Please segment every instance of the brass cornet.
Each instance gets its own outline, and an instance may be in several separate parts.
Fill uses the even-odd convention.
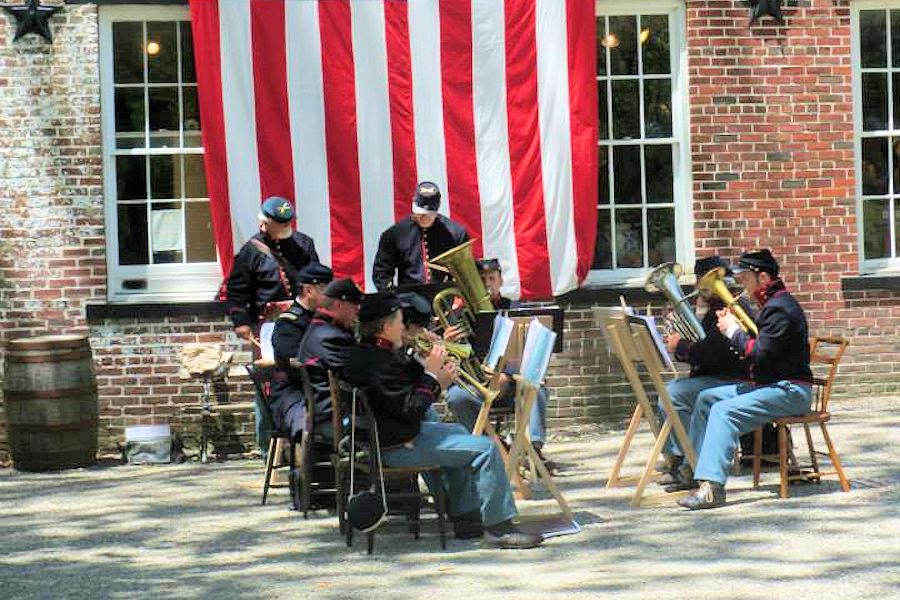
[[[756,336],[758,335],[758,329],[754,322],[747,314],[740,305],[735,297],[730,291],[724,280],[726,270],[722,267],[718,267],[708,272],[697,282],[696,291],[706,290],[720,298],[726,306],[736,317],[740,326],[746,331]]]
[[[458,365],[456,383],[466,389],[474,396],[480,396],[486,401],[493,401],[500,392],[491,391],[479,378],[476,374],[470,372],[475,361],[471,344],[450,342],[443,340],[433,340],[423,335],[419,335],[414,338],[415,350],[421,354],[426,355],[431,352],[435,345],[444,346],[450,361]]]

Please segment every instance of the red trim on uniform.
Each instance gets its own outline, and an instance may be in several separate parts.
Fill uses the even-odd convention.
[[[598,202],[598,104],[596,90],[596,24],[594,3],[583,0],[566,0],[567,41],[568,47],[568,74],[573,194],[573,210],[577,255],[577,276],[580,283],[586,276],[592,265],[596,240],[597,206]]]
[[[552,296],[546,221],[542,182],[541,145],[538,110],[537,59],[535,4],[531,1],[505,0],[505,25],[508,134],[510,155],[515,234],[522,299],[545,299]]]
[[[750,338],[745,345],[745,347],[744,352],[747,357],[751,354],[756,342],[756,338]]]
[[[417,182],[413,109],[412,73],[408,24],[408,4],[404,2],[384,2],[386,49],[393,166],[394,204],[394,218],[398,221],[410,213],[413,193]]]
[[[481,208],[477,169],[473,98],[472,0],[453,0],[440,2],[440,46],[444,127],[450,215],[466,229],[473,242],[474,256],[483,256]]]
[[[285,13],[284,3],[265,0],[251,0],[251,42],[254,88],[253,93],[256,123],[256,131],[261,199],[277,195],[294,201],[294,182],[288,99],[286,62]]]
[[[364,281],[364,263],[363,234],[359,172],[354,62],[352,44],[351,8],[348,0],[332,0],[318,3],[322,54],[325,124],[332,251],[332,268],[336,278],[349,277],[358,282]]]
[[[202,128],[202,139],[205,151],[204,162],[213,231],[221,268],[224,275],[230,274],[234,258],[233,238],[228,187],[228,175],[222,90],[218,0],[190,0],[192,37],[195,50],[199,100]]]

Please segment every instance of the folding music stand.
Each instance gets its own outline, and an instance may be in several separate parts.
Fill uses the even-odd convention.
[[[637,399],[637,403],[606,485],[610,488],[638,483],[632,501],[632,506],[637,507],[645,503],[654,503],[660,500],[677,498],[681,493],[656,495],[643,500],[644,493],[649,482],[658,477],[654,465],[670,432],[674,434],[690,465],[696,467],[696,454],[685,430],[672,404],[662,376],[662,372],[667,372],[646,324],[639,320],[630,322],[626,315],[609,313],[602,317],[607,340],[619,360]],[[655,439],[650,455],[640,476],[622,477],[620,473],[631,444],[642,419],[647,422]],[[667,418],[661,428],[656,420],[653,409],[637,370],[639,364],[643,364],[659,397],[663,412]]]

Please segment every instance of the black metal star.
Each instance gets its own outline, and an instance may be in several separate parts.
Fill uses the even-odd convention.
[[[30,33],[36,33],[52,44],[52,35],[48,23],[48,18],[63,7],[59,6],[42,6],[39,0],[27,0],[27,4],[15,5],[5,5],[1,7],[16,18],[17,26],[13,41],[17,41],[22,37]]]
[[[780,25],[784,25],[784,19],[781,10],[782,0],[749,0],[752,6],[749,24],[752,27],[758,19],[766,15],[771,16]]]

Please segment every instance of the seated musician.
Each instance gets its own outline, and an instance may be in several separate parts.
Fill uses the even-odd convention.
[[[302,383],[295,370],[291,369],[290,360],[299,358],[298,354],[301,341],[322,299],[322,295],[326,285],[332,281],[333,275],[331,269],[318,263],[310,263],[301,269],[294,279],[294,287],[299,292],[290,308],[277,317],[272,337],[272,342],[276,365],[272,380],[271,401],[272,415],[275,427],[283,431],[289,431],[295,438],[302,430],[305,422],[306,406]]]
[[[503,461],[496,447],[486,436],[475,436],[463,431],[459,425],[425,421],[426,411],[455,376],[455,365],[446,362],[443,347],[436,343],[422,365],[406,358],[402,354],[404,328],[399,301],[393,293],[387,293],[366,297],[360,310],[360,343],[352,349],[345,374],[348,382],[364,389],[376,420],[385,465],[399,467],[441,465],[444,484],[448,489],[449,512],[457,538],[485,537],[485,545],[506,548],[531,548],[543,542],[541,537],[521,532],[513,522],[517,513]]]
[[[447,403],[450,410],[461,424],[472,432],[483,403],[482,399],[473,395],[467,386],[453,385],[447,392]],[[542,453],[546,432],[546,415],[549,394],[546,386],[541,386],[529,420],[529,434],[533,446],[549,470],[553,471],[556,466],[552,461],[545,458]],[[505,310],[516,307],[517,303],[503,296],[501,292],[503,282],[500,264],[497,259],[483,259],[476,262],[479,273],[496,309]],[[512,378],[518,371],[518,365],[510,362],[499,378],[502,391],[492,405],[500,407],[511,406],[515,397],[515,383]],[[445,337],[452,340],[459,334],[458,328],[450,328],[445,333]]]
[[[427,355],[420,350],[418,340],[425,339],[434,342],[442,338],[429,329],[433,319],[432,305],[422,296],[414,291],[398,294],[403,315],[404,331],[404,344],[407,357],[411,360],[422,362]],[[441,418],[437,411],[430,406],[425,416],[427,421],[440,422]]]
[[[316,311],[302,340],[297,354],[300,362],[305,365],[315,404],[315,420],[314,425],[317,431],[327,437],[333,436],[333,427],[331,421],[331,402],[328,372],[331,371],[340,376],[346,365],[350,349],[355,342],[354,329],[363,295],[351,279],[334,280],[324,289],[321,303]]]
[[[689,433],[691,441],[698,452],[698,461],[693,484],[699,488],[693,495],[678,500],[680,505],[693,510],[719,507],[725,504],[726,498],[724,486],[739,436],[779,417],[801,415],[809,411],[812,399],[810,359],[807,322],[803,309],[788,291],[779,275],[779,265],[768,249],[743,253],[733,272],[746,293],[754,295],[761,309],[755,322],[759,333],[754,337],[745,331],[730,310],[718,310],[718,327],[736,350],[750,361],[751,382],[727,385],[706,390],[699,394],[692,414]]]
[[[726,305],[711,290],[701,289],[697,297],[695,311],[707,336],[699,342],[691,342],[676,332],[669,332],[665,338],[666,348],[678,361],[690,364],[690,376],[671,380],[666,387],[673,407],[676,411],[686,431],[689,427],[691,414],[698,394],[706,389],[737,382],[749,380],[749,363],[734,349],[730,347],[728,339],[718,330],[716,312]],[[672,486],[667,491],[675,491],[681,488],[675,473],[683,462],[683,454],[674,434],[670,433],[663,450],[666,473],[657,483]],[[716,268],[722,267],[730,274],[729,266],[719,255],[696,259],[694,270],[697,280]],[[751,316],[756,314],[748,297],[740,296],[737,300],[746,313]],[[666,418],[660,402],[660,420]]]

